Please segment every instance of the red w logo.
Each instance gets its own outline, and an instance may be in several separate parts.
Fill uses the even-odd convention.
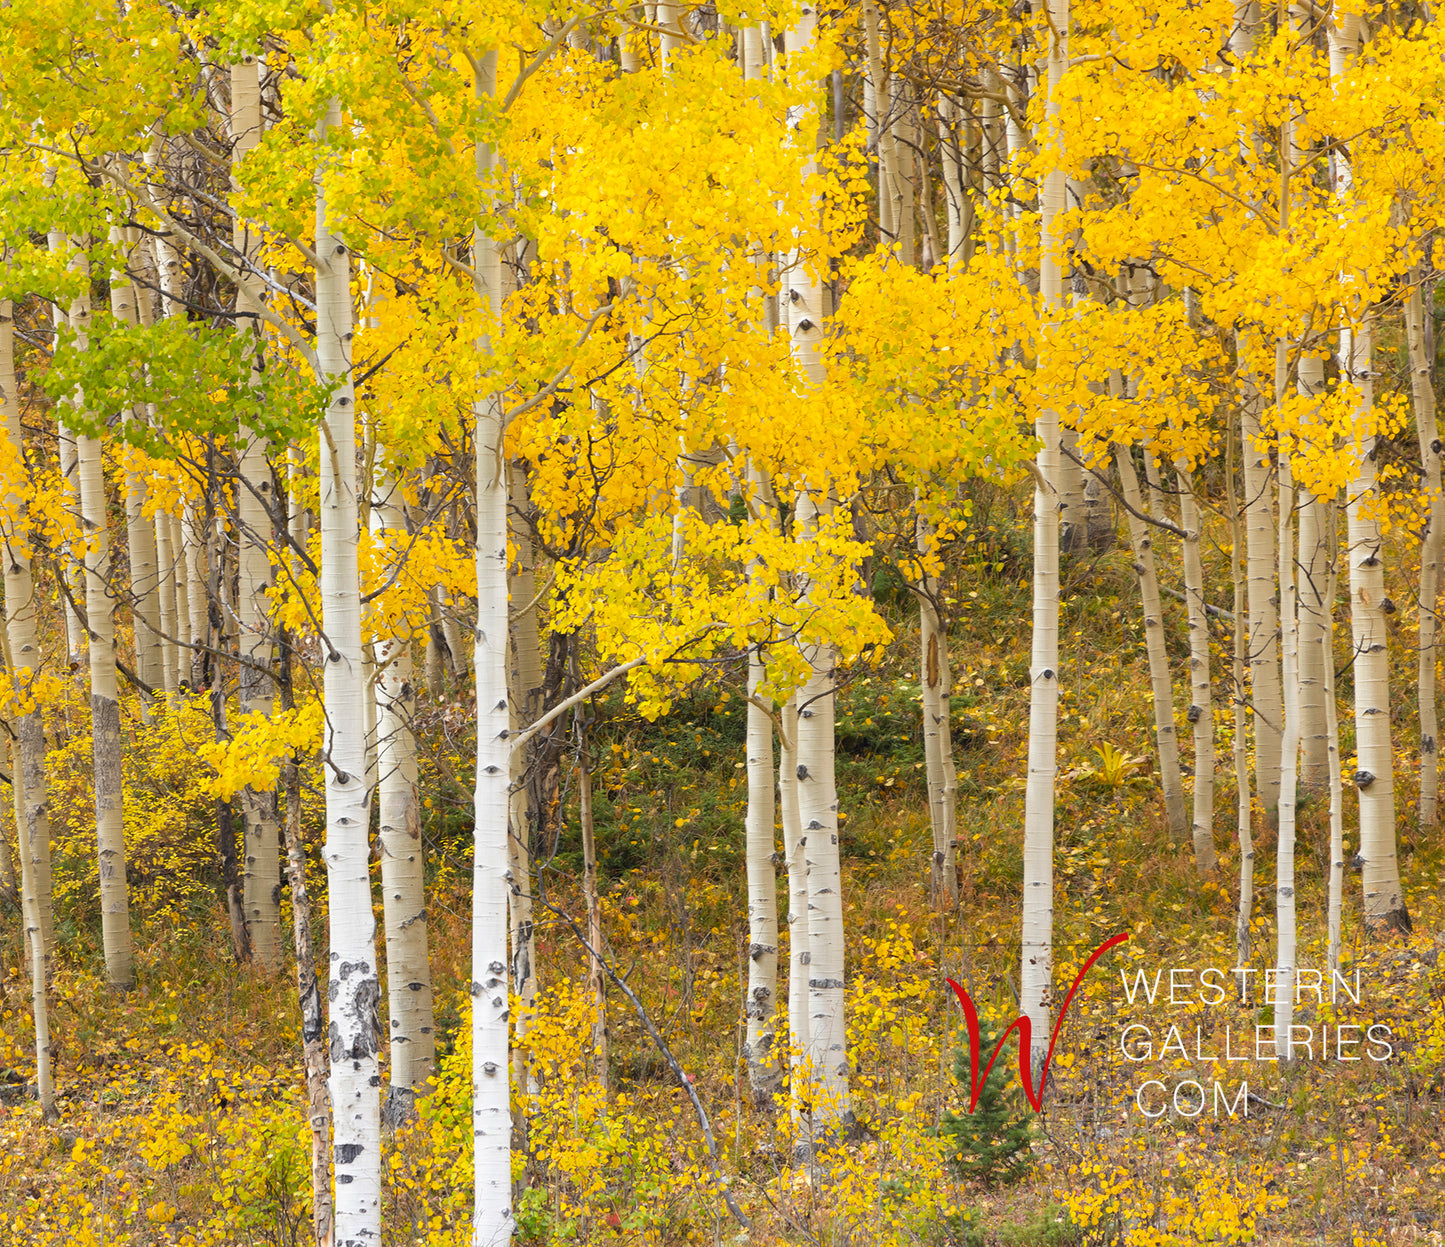
[[[1111,948],[1130,938],[1129,933],[1121,933],[1108,940],[1091,955],[1078,973],[1065,999],[1051,1033],[1049,1046],[1043,1064],[1037,1090],[1033,1086],[1031,1072],[1031,1020],[1026,1016],[1019,1016],[999,1038],[980,1080],[979,1063],[981,1041],[977,1011],[969,994],[953,979],[946,980],[960,1001],[969,1033],[971,1064],[971,1094],[969,1113],[974,1112],[983,1087],[1010,1033],[1017,1030],[1019,1038],[1019,1073],[1026,1098],[1034,1111],[1041,1111],[1043,1092],[1057,1039],[1074,996],[1082,980],[1098,959]]]

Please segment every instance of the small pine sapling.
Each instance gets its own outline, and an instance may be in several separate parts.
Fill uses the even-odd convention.
[[[937,1131],[944,1141],[947,1161],[955,1173],[993,1185],[1016,1181],[1031,1165],[1032,1124],[1028,1113],[1019,1111],[1017,1091],[1009,1085],[1009,1070],[1003,1053],[999,1054],[982,1086],[974,1112],[946,1113]],[[954,1076],[962,1089],[970,1086],[971,1064],[967,1031],[955,1051]],[[980,1019],[980,1070],[986,1065],[998,1042],[999,1032],[990,1019]]]

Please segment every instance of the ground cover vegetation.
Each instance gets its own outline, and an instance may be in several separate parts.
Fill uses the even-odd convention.
[[[1435,14],[1413,6],[1039,0],[1030,6],[451,3],[58,3],[0,22],[0,507],[5,612],[0,637],[0,992],[0,1241],[30,1244],[1067,1243],[1430,1242],[1445,1234],[1445,1027],[1436,691],[1445,504],[1436,418],[1445,39]]]

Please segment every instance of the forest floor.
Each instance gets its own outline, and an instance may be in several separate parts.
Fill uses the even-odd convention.
[[[1127,557],[1117,550],[1076,568],[1065,608],[1054,934],[1060,996],[1093,950],[1120,932],[1130,936],[1090,970],[1061,1030],[1045,1112],[1032,1119],[1027,1173],[996,1186],[953,1168],[937,1127],[968,1100],[952,1074],[962,1017],[946,979],[963,984],[986,1016],[1006,1025],[1016,1013],[1028,636],[1026,575],[959,570],[954,635],[961,901],[942,913],[927,899],[928,830],[914,661],[906,645],[852,675],[838,708],[855,1136],[809,1165],[792,1165],[788,1106],[754,1108],[740,1057],[747,932],[741,834],[744,699],[735,683],[697,694],[655,725],[629,717],[619,697],[600,706],[598,832],[604,867],[603,917],[612,956],[698,1090],[719,1146],[718,1168],[754,1224],[744,1235],[719,1199],[691,1106],[619,992],[610,997],[611,1097],[592,1080],[585,960],[562,916],[580,916],[574,782],[562,777],[560,835],[539,862],[539,1015],[525,1047],[537,1090],[526,1099],[527,1141],[516,1162],[523,1243],[1072,1244],[1236,1242],[1373,1245],[1445,1242],[1445,967],[1438,963],[1445,864],[1438,837],[1414,833],[1412,709],[1401,710],[1398,777],[1403,873],[1414,935],[1372,942],[1361,936],[1359,875],[1345,876],[1344,984],[1303,995],[1294,1023],[1311,1028],[1310,1055],[1281,1067],[1255,1033],[1275,1020],[1260,987],[1274,954],[1273,832],[1260,814],[1248,999],[1234,991],[1239,884],[1227,696],[1216,697],[1221,763],[1214,832],[1222,859],[1214,880],[1198,878],[1187,848],[1169,843],[1153,773],[1142,644]],[[235,968],[212,879],[137,917],[138,987],[123,997],[105,989],[93,915],[78,899],[63,921],[52,1008],[61,1120],[46,1124],[24,1090],[34,1071],[17,915],[0,923],[0,1244],[295,1244],[307,1241],[309,1196],[294,976]],[[465,737],[436,731],[424,769],[432,840],[431,935],[441,1057],[436,1088],[417,1121],[387,1138],[384,1243],[466,1243],[469,1211]],[[1313,795],[1303,804],[1298,859],[1300,967],[1325,967],[1327,802]],[[324,877],[315,858],[319,956],[324,954]]]

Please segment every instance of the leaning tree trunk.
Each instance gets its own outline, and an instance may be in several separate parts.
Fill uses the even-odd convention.
[[[1163,617],[1149,524],[1141,517],[1145,514],[1138,479],[1129,448],[1115,445],[1114,456],[1120,480],[1134,554],[1134,568],[1140,586],[1147,658],[1149,663],[1160,777],[1171,841],[1184,842],[1188,821],[1182,783],[1178,740],[1172,698],[1172,685],[1164,634]]]
[[[82,434],[77,437],[77,472],[86,545],[83,563],[91,688],[94,792],[97,826],[103,946],[108,980],[113,986],[128,988],[135,979],[129,923],[122,779],[122,748],[112,600],[109,595],[110,557],[109,524],[100,439]],[[78,296],[71,305],[70,318],[79,349],[86,349],[90,317],[89,295]],[[77,250],[84,271],[89,271],[82,252]]]
[[[1417,269],[1405,302],[1405,326],[1411,378],[1411,393],[1422,463],[1425,469],[1429,516],[1421,546],[1417,672],[1420,741],[1419,818],[1421,828],[1435,827],[1438,822],[1439,771],[1436,678],[1440,631],[1438,610],[1442,557],[1445,546],[1445,495],[1442,491],[1442,447],[1438,437],[1432,362],[1426,343],[1421,285],[1424,275]]]
[[[0,403],[6,436],[14,454],[12,473],[5,482],[6,501],[15,525],[3,541],[6,640],[8,644],[8,664],[18,689],[29,692],[42,667],[28,520],[30,483],[25,479],[24,441],[14,362],[12,303],[0,300]],[[23,821],[38,907],[36,918],[41,933],[45,978],[49,983],[54,945],[52,894],[51,840],[43,714],[38,704],[13,720],[18,760],[16,769],[24,786]]]
[[[338,1245],[379,1242],[381,1230],[381,1142],[378,1013],[380,994],[369,866],[369,796],[366,785],[365,696],[358,556],[359,534],[355,414],[351,352],[353,315],[350,287],[350,252],[335,231],[329,214],[323,163],[316,175],[316,253],[317,355],[322,381],[333,388],[320,429],[321,591],[326,722],[324,757],[327,829],[323,853],[327,865],[330,921],[329,1027],[335,1163],[335,1229]],[[322,146],[341,123],[341,106],[333,99],[318,129]]]

